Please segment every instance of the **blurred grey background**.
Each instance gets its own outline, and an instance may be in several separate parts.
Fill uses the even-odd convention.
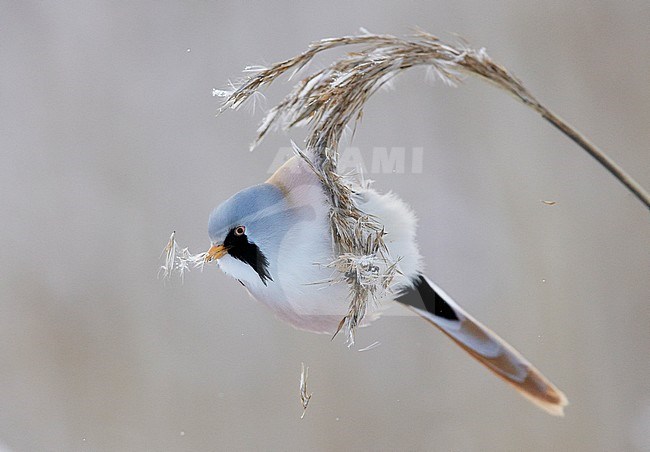
[[[220,99],[211,96],[249,64],[268,64],[301,52],[311,40],[357,32],[360,26],[379,33],[406,34],[414,25],[451,40],[456,32],[514,71],[540,99],[602,147],[646,188],[650,187],[650,3],[640,1],[539,1],[221,2],[2,1],[0,19],[0,189],[0,239],[0,449],[16,451],[59,450],[421,450],[464,451],[569,450],[573,451],[650,450],[650,232],[648,210],[592,159],[545,122],[498,90],[473,79],[455,90],[426,80],[424,71],[415,70],[397,79],[394,91],[383,91],[370,101],[353,143],[365,157],[376,147],[423,148],[422,173],[371,174],[379,190],[395,190],[420,213],[419,237],[429,274],[475,316],[504,336],[565,391],[571,402],[564,419],[550,417],[526,401],[418,318],[392,315],[359,332],[356,346],[347,349],[342,340],[293,330],[248,298],[238,283],[211,267],[166,285],[156,277],[160,252],[173,229],[180,243],[199,253],[208,247],[207,218],[211,209],[240,188],[262,181],[279,148],[288,146],[289,136],[273,135],[254,153],[246,151],[262,114],[231,111],[215,118]],[[310,365],[311,404],[303,421],[298,388],[301,361]],[[266,91],[269,108],[292,86],[286,82]],[[364,353],[357,350],[377,341],[382,345]]]

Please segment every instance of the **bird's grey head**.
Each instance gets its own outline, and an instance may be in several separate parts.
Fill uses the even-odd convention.
[[[288,206],[283,192],[275,185],[264,183],[247,188],[237,193],[214,209],[209,218],[208,231],[212,246],[209,251],[207,260],[224,258],[219,262],[222,269],[242,281],[252,277],[266,285],[272,280],[271,269],[274,259],[277,255],[277,249],[290,225],[291,219],[291,211]],[[228,272],[224,262],[230,262]],[[249,266],[255,273],[250,272],[245,266]]]

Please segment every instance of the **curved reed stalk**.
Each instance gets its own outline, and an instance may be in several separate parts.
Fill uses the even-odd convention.
[[[226,98],[220,111],[230,108],[236,109],[259,90],[290,70],[298,72],[319,53],[336,47],[356,45],[361,48],[335,61],[329,66],[303,78],[283,100],[266,114],[252,147],[256,146],[273,127],[287,128],[305,124],[310,132],[306,141],[307,153],[299,152],[312,166],[321,179],[329,194],[332,205],[331,216],[332,232],[340,257],[330,265],[340,271],[341,279],[349,283],[351,294],[350,310],[339,326],[339,330],[345,326],[349,341],[353,343],[353,333],[366,311],[367,304],[387,288],[395,271],[395,265],[386,254],[383,242],[384,229],[377,220],[363,213],[355,204],[353,187],[346,178],[337,173],[338,144],[345,127],[361,117],[364,104],[376,90],[400,72],[415,66],[428,66],[440,80],[450,85],[457,85],[465,74],[477,76],[501,88],[538,113],[591,155],[630,190],[641,201],[650,209],[650,195],[618,165],[577,131],[539,102],[507,69],[493,61],[483,49],[475,50],[463,44],[457,45],[446,43],[422,30],[407,40],[389,35],[365,34],[320,40],[312,44],[303,53],[268,67],[249,67],[244,71],[249,74],[242,83],[230,91],[215,90],[214,94]]]

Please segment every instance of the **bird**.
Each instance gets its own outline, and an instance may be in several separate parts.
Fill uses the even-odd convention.
[[[313,166],[306,162],[304,156],[295,155],[288,160],[263,183],[243,189],[221,203],[209,214],[208,233],[211,245],[205,257],[206,261],[215,261],[223,272],[241,283],[253,298],[265,305],[280,319],[299,329],[317,333],[334,333],[349,310],[349,290],[346,283],[333,281],[331,263],[336,257],[336,249],[330,225],[331,202]],[[377,302],[382,308],[396,303],[405,307],[441,331],[470,355],[540,408],[553,415],[562,416],[568,402],[565,395],[512,346],[461,308],[450,296],[424,274],[422,259],[416,240],[417,218],[412,209],[393,192],[381,193],[366,184],[359,183],[352,187],[356,203],[363,212],[379,220],[385,230],[384,242],[390,255],[397,263],[397,270],[385,295]],[[364,315],[361,326],[367,326],[381,314],[381,310]]]

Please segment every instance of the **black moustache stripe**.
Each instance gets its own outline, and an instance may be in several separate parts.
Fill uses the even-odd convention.
[[[236,235],[233,228],[228,234],[224,242],[224,246],[228,248],[228,253],[234,258],[239,260],[249,265],[257,273],[264,284],[267,285],[267,280],[273,280],[268,270],[269,263],[267,258],[255,243],[250,242],[245,234],[241,235]]]

